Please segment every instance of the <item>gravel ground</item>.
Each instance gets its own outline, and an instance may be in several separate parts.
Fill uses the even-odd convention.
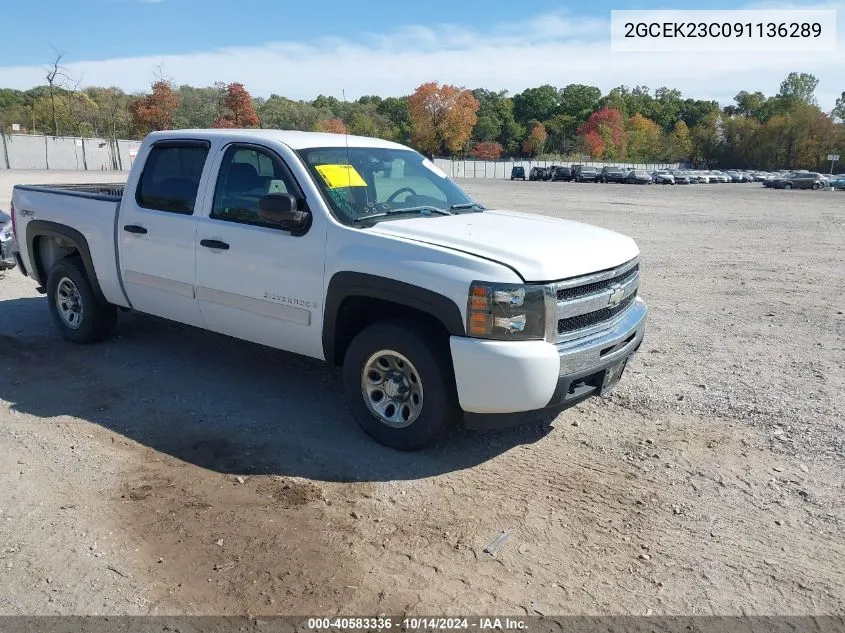
[[[845,195],[839,192],[769,191],[755,185],[637,186],[465,180],[469,192],[491,206],[544,213],[611,227],[637,239],[643,255],[642,293],[651,309],[646,341],[614,394],[566,411],[549,427],[528,427],[492,433],[456,432],[434,449],[406,456],[381,447],[363,437],[344,409],[335,371],[316,362],[143,315],[121,315],[118,337],[99,346],[79,347],[61,341],[33,284],[13,269],[0,283],[0,614],[375,614],[825,614],[845,612],[845,444],[843,440]],[[15,182],[92,181],[88,174],[0,172],[0,207],[5,207]],[[482,551],[504,529],[512,535],[492,557]],[[94,180],[121,178],[97,173]]]

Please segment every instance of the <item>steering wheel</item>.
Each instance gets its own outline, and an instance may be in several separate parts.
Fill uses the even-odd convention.
[[[415,190],[409,187],[402,187],[391,194],[386,201],[386,203],[390,203],[394,202],[396,197],[405,192],[409,193],[413,195],[417,195]]]

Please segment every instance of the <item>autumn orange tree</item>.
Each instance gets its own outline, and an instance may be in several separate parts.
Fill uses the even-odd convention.
[[[235,82],[227,84],[221,83],[215,84],[220,91],[221,96],[218,108],[218,115],[213,124],[214,128],[243,128],[258,127],[260,121],[249,93],[241,83]]]
[[[531,131],[522,144],[522,151],[527,154],[535,156],[543,152],[548,136],[545,126],[538,123],[532,127]]]
[[[591,114],[583,125],[579,128],[578,132],[582,139],[583,144],[592,157],[596,158],[603,157],[613,159],[625,158],[627,137],[622,113],[617,109],[605,107]]]
[[[470,155],[479,160],[497,160],[502,156],[504,149],[501,143],[486,141],[475,144],[470,151]]]
[[[344,122],[338,118],[334,118],[330,119],[317,121],[316,127],[316,131],[339,134],[348,134],[348,129]]]
[[[136,99],[128,105],[134,127],[144,134],[149,132],[172,129],[174,115],[179,106],[180,100],[169,82],[162,80],[158,80],[152,84],[150,94]]]
[[[450,85],[440,85],[436,82],[427,82],[418,87],[408,100],[408,108],[413,142],[422,150],[432,155],[460,152],[469,140],[477,119],[476,114],[479,108],[479,102],[470,91]]]

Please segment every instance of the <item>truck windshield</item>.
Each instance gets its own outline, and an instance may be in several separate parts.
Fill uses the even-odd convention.
[[[399,218],[414,214],[438,217],[443,214],[429,212],[435,210],[453,213],[475,211],[481,208],[433,163],[418,153],[411,150],[370,147],[335,147],[305,149],[298,152],[324,195],[336,218],[346,224],[356,223],[371,217],[373,221],[389,218]]]

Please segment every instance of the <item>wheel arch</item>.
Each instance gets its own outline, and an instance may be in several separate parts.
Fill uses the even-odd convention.
[[[58,260],[75,253],[79,255],[86,275],[96,298],[103,302],[107,302],[98,281],[87,241],[83,234],[74,228],[62,224],[41,220],[32,220],[26,226],[26,240],[30,263],[30,268],[36,280],[41,287],[46,287],[47,279],[50,267]],[[45,240],[50,240],[51,247],[44,247]],[[50,248],[52,252],[48,253],[43,248]]]
[[[380,276],[354,272],[340,272],[333,275],[328,285],[325,303],[322,339],[324,355],[327,362],[337,365],[341,363],[352,338],[365,327],[378,320],[385,318],[417,317],[449,335],[465,336],[465,328],[461,311],[455,302],[442,294],[411,284]]]

